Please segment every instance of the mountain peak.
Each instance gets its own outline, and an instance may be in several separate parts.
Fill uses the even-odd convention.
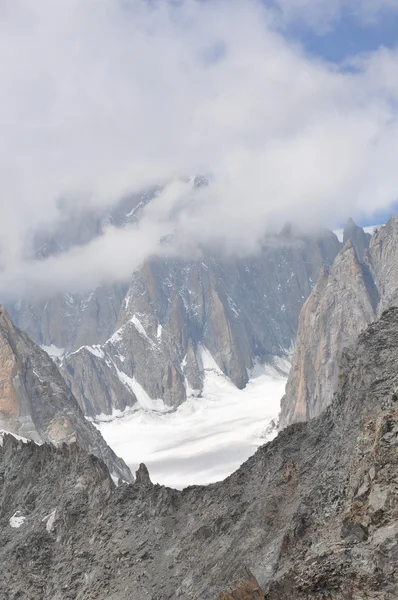
[[[349,217],[345,226],[344,229],[349,228],[354,228],[358,227],[358,226],[352,218],[353,217]]]
[[[355,249],[358,258],[360,262],[363,262],[365,251],[369,246],[370,236],[364,232],[364,230],[354,222],[354,220],[350,217],[347,222],[344,228],[343,239],[343,245],[346,246],[347,242],[351,241],[352,244]]]

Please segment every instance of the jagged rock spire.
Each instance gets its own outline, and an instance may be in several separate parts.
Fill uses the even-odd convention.
[[[362,227],[358,226],[350,216],[344,228],[343,239],[343,245],[345,245],[350,239],[357,254],[359,261],[363,262],[366,249],[369,247],[369,243],[371,238],[370,234],[365,233]]]
[[[141,486],[145,486],[146,487],[151,486],[153,485],[151,481],[148,469],[144,463],[140,463],[138,470],[136,472],[136,479],[135,483]]]

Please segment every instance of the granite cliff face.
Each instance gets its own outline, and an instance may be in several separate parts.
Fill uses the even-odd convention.
[[[349,218],[344,228],[343,235],[343,247],[349,240],[353,245],[357,255],[360,262],[363,262],[366,250],[369,246],[371,238],[370,234],[365,232],[362,228],[356,225],[352,218]]]
[[[330,265],[340,248],[337,238],[329,231],[317,236],[297,236],[286,231],[266,245],[258,257],[244,260],[220,259],[204,255],[201,260],[189,261],[166,259],[151,259],[135,272],[119,313],[115,331],[105,343],[91,347],[86,346],[64,357],[63,373],[80,404],[88,414],[111,413],[114,408],[122,409],[138,402],[147,406],[160,399],[169,406],[178,406],[191,394],[201,394],[203,382],[203,353],[209,352],[219,367],[240,389],[246,385],[249,372],[257,358],[263,362],[271,362],[275,356],[286,356],[295,339],[299,311],[323,265]]]
[[[100,287],[86,295],[72,293],[30,303],[26,300],[11,307],[11,313],[17,324],[31,335],[36,342],[63,356],[57,361],[64,376],[84,412],[89,415],[111,414],[115,408],[122,410],[137,403],[147,407],[161,406],[160,400],[168,406],[178,406],[191,394],[200,395],[203,384],[203,353],[209,352],[219,367],[240,388],[245,386],[255,361],[272,362],[275,356],[287,356],[295,340],[300,309],[316,281],[322,267],[330,265],[342,246],[333,233],[324,231],[306,235],[287,227],[279,235],[267,237],[261,251],[255,258],[241,259],[205,254],[195,260],[179,260],[172,258],[151,258],[132,274],[131,283]],[[79,226],[67,220],[55,239],[38,244],[44,256],[92,239],[100,231],[107,219],[86,215]],[[149,195],[132,207],[131,203],[121,206],[111,220],[120,226],[139,218],[139,212],[150,199]]]
[[[391,309],[361,335],[357,343],[342,354],[338,391],[331,406],[318,418],[286,428],[275,440],[259,449],[240,469],[223,482],[204,487],[191,487],[181,492],[152,484],[145,466],[140,466],[135,484],[115,487],[101,461],[75,445],[56,448],[46,445],[24,444],[6,435],[0,453],[0,526],[2,541],[0,552],[0,598],[40,600],[168,600],[265,599],[270,600],[363,600],[395,600],[398,592],[398,500],[396,475],[398,464],[398,309]]]
[[[0,429],[15,433],[38,443],[50,442],[56,445],[76,442],[79,446],[103,459],[113,475],[131,481],[131,473],[123,461],[109,448],[96,428],[87,421],[56,366],[47,354],[30,340],[27,335],[15,327],[4,309],[0,306]]]
[[[300,315],[296,345],[292,360],[292,367],[286,388],[286,393],[282,401],[280,426],[283,427],[294,422],[306,420],[318,415],[330,404],[338,382],[338,362],[344,347],[354,340],[361,331],[378,317],[383,310],[398,304],[398,217],[392,217],[386,226],[381,227],[373,236],[367,249],[368,239],[365,233],[350,220],[344,231],[345,245],[330,268],[323,270],[319,280],[312,293],[304,305]]]

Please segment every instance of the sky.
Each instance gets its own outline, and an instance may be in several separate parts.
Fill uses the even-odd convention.
[[[396,161],[398,146],[398,0],[188,0],[3,0],[0,7],[0,173],[2,185],[0,231],[0,294],[17,295],[34,286],[49,292],[91,287],[108,280],[125,278],[148,256],[158,251],[158,239],[172,231],[178,233],[178,252],[190,255],[203,246],[241,254],[255,252],[265,232],[282,226],[288,219],[302,226],[338,226],[350,216],[364,224],[384,221],[396,208],[398,184]],[[109,227],[98,240],[39,263],[31,257],[29,242],[37,231],[51,232],[64,217],[60,205],[106,210],[124,196],[154,185],[164,191],[148,206],[139,225],[120,232]],[[195,173],[210,174],[211,186],[194,191],[187,181]]]

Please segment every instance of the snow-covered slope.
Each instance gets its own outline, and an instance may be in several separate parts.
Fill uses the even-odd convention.
[[[290,364],[281,362],[276,368],[256,366],[245,389],[239,390],[219,369],[209,353],[203,348],[203,362],[205,371],[204,388],[201,397],[196,397],[192,391],[186,402],[173,412],[165,406],[163,411],[133,410],[116,414],[111,420],[107,417],[97,425],[105,439],[118,455],[122,457],[133,470],[143,461],[148,467],[152,481],[177,488],[198,484],[206,484],[224,479],[253,454],[258,446],[271,439],[275,433],[265,432],[271,421],[277,417],[286,381],[283,371],[287,372]]]

